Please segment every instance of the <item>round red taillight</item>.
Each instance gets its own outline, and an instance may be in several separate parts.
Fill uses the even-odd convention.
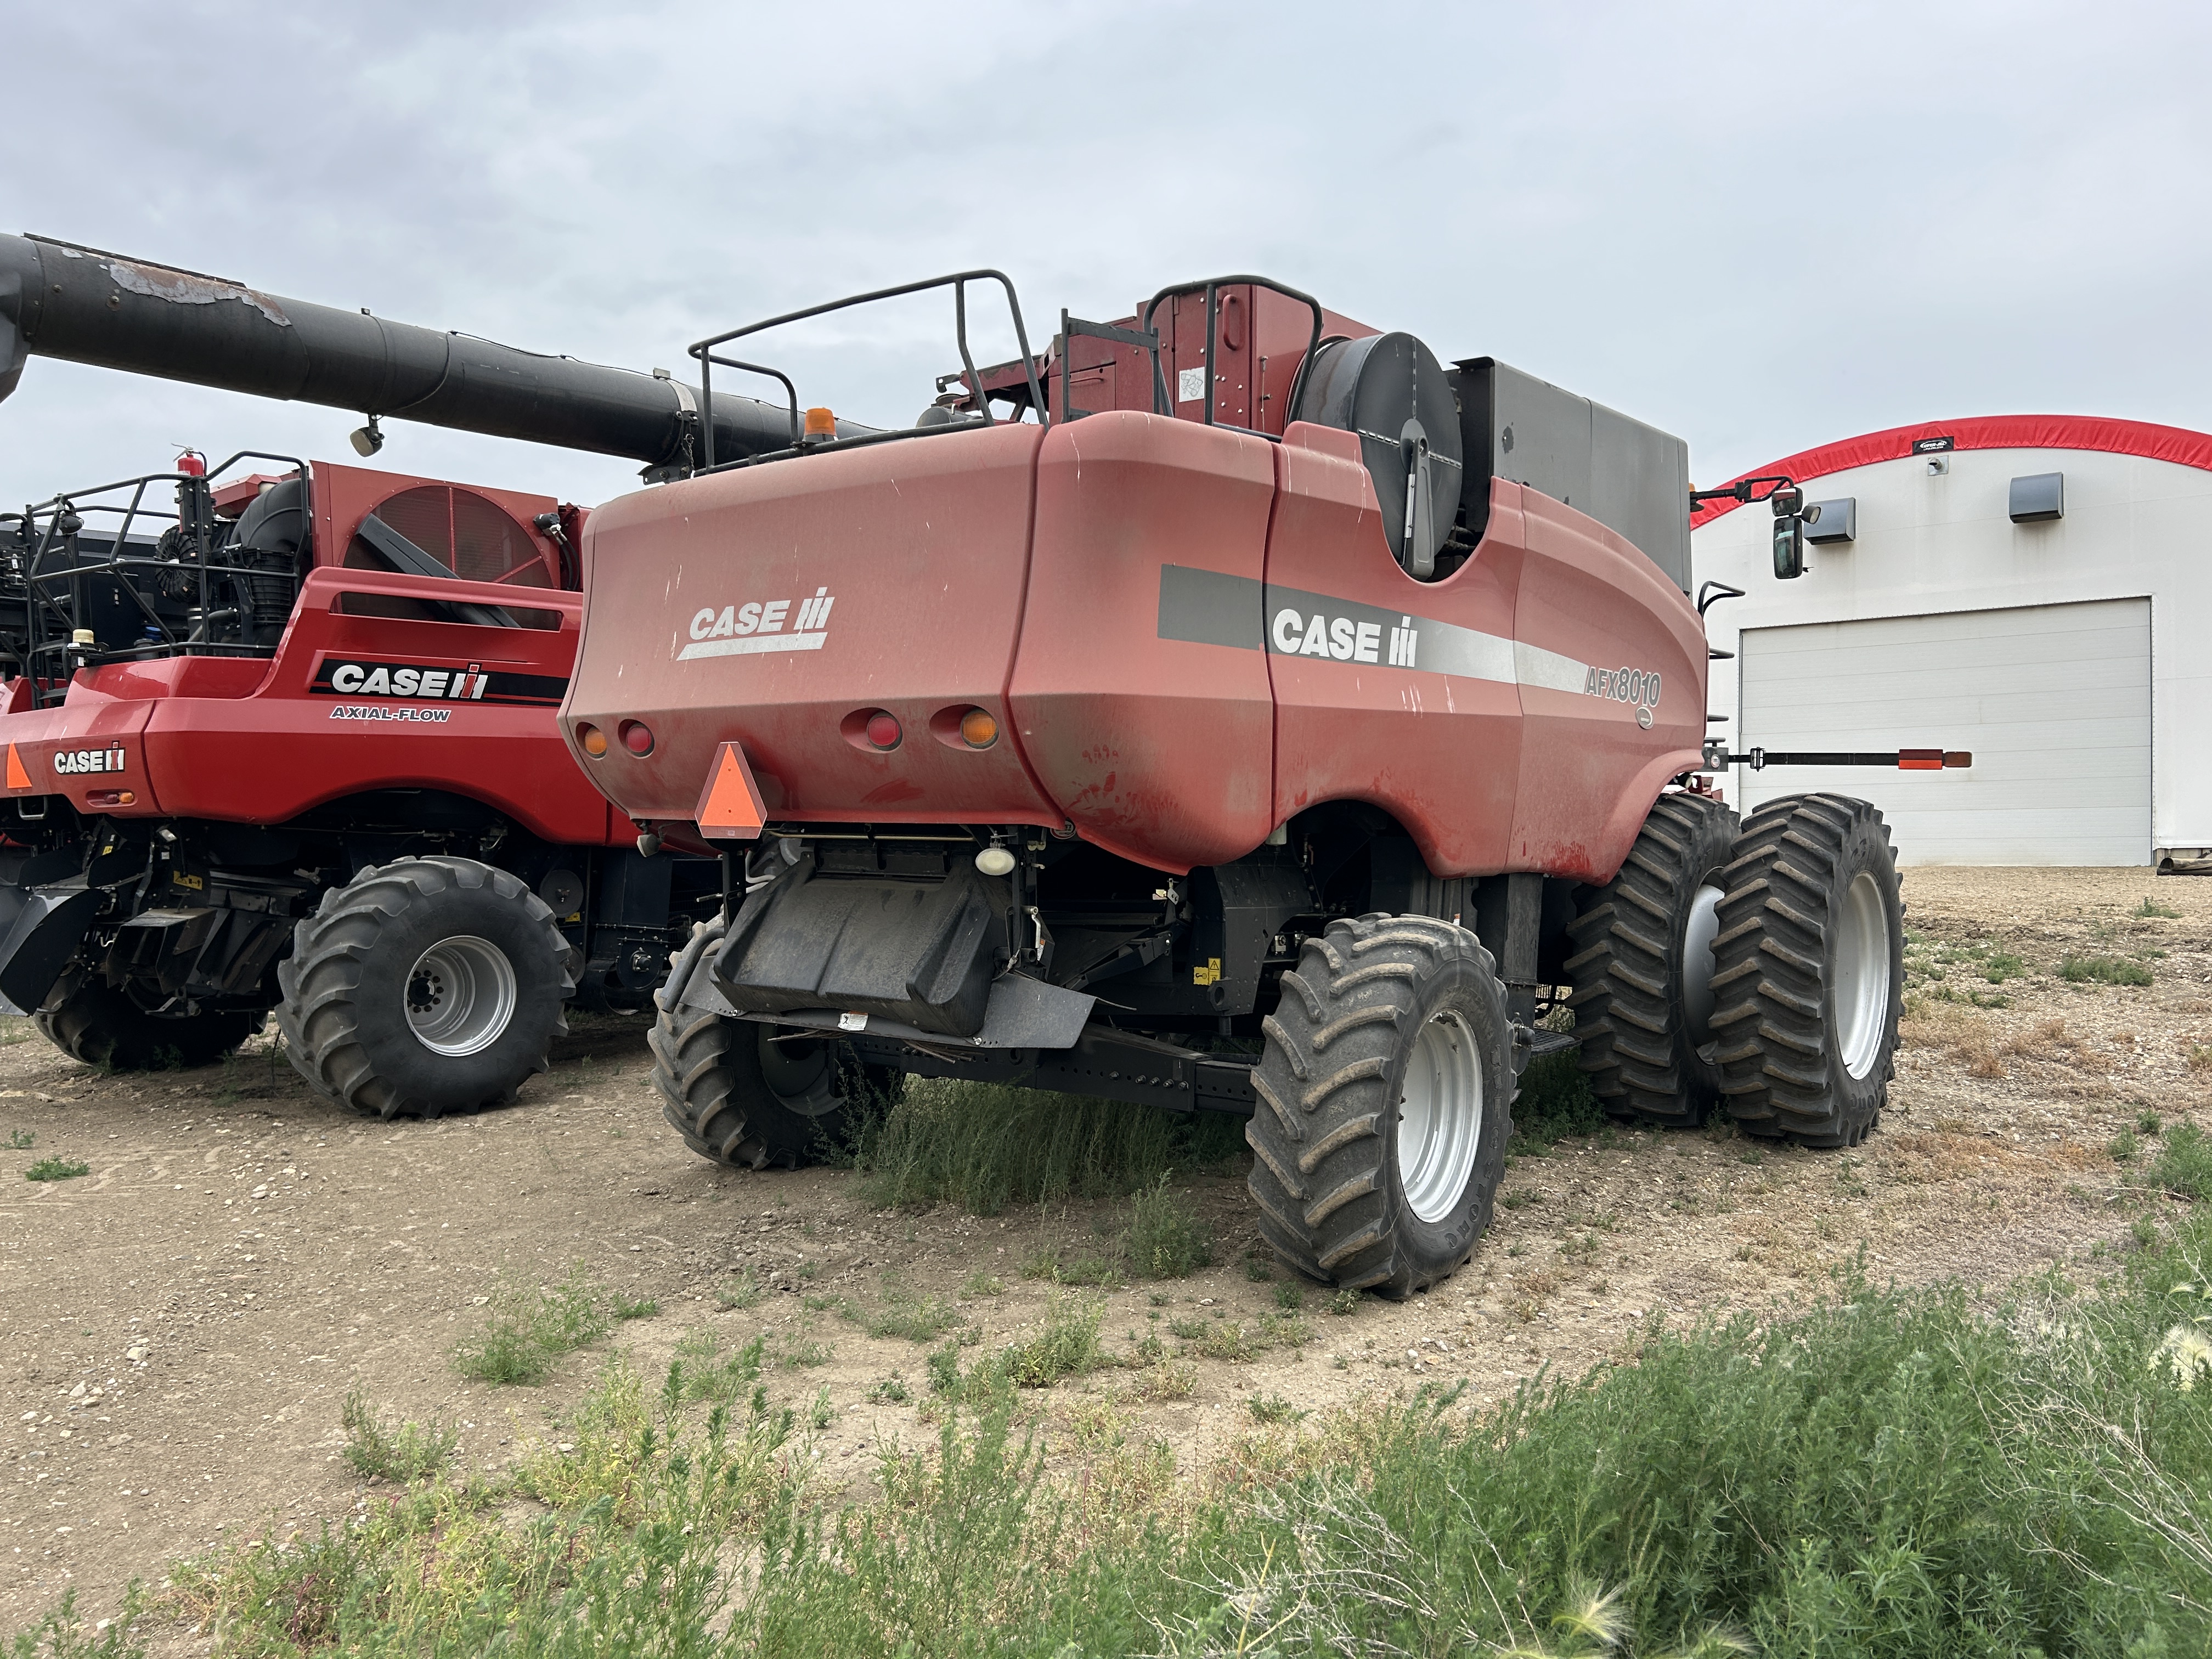
[[[651,753],[654,746],[653,734],[643,722],[633,720],[623,721],[618,729],[620,738],[626,748],[635,755],[642,757]]]
[[[901,741],[902,734],[900,724],[895,716],[887,712],[879,710],[869,715],[865,724],[865,733],[870,744],[878,750],[888,750],[896,748]]]

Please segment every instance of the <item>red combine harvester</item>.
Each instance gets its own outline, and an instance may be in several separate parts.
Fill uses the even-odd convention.
[[[583,514],[548,499],[272,456],[235,456],[212,474],[191,455],[174,471],[71,493],[0,521],[0,995],[72,1055],[121,1067],[203,1063],[235,1047],[276,1006],[293,1061],[318,1088],[355,1111],[424,1115],[502,1100],[544,1062],[570,998],[601,1007],[641,1007],[691,922],[720,901],[714,864],[641,853],[634,830],[580,772],[555,726],[580,625],[574,544]],[[702,429],[686,386],[283,300],[227,282],[44,240],[0,237],[0,396],[33,353],[368,411],[355,447],[374,452],[380,413],[611,453],[686,471]],[[788,441],[779,412],[726,398],[716,433],[725,454]]]
[[[1489,1222],[1520,1071],[1533,1054],[1577,1043],[1596,1091],[1617,1112],[1685,1123],[1723,1105],[1748,1130],[1825,1147],[1856,1144],[1885,1102],[1903,977],[1899,883],[1881,817],[1867,803],[1822,793],[1772,803],[1742,825],[1696,775],[1730,758],[1705,738],[1706,640],[1688,588],[1686,449],[1680,441],[1484,358],[1443,366],[1419,340],[1357,325],[1268,280],[1240,275],[1170,289],[1112,325],[1072,319],[1034,356],[1010,282],[978,270],[792,313],[695,345],[709,422],[721,353],[764,329],[894,295],[953,287],[961,365],[913,427],[848,436],[792,396],[790,444],[735,457],[705,449],[694,475],[601,506],[583,531],[585,632],[561,722],[580,763],[627,814],[672,843],[743,863],[724,915],[699,929],[672,969],[653,1039],[671,1120],[702,1156],[752,1166],[808,1146],[871,1073],[980,1078],[1158,1105],[1247,1112],[1260,1230],[1288,1262],[1320,1281],[1406,1295],[1463,1263]],[[967,289],[1002,285],[1022,356],[978,371],[966,340]],[[796,1085],[786,1044],[843,1048]],[[1778,552],[1797,529],[1795,497],[1777,495]],[[1562,1003],[1575,1012],[1571,1036],[1540,1019]]]

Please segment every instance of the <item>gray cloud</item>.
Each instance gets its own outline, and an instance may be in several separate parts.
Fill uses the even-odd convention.
[[[1165,4],[772,7],[393,4],[349,11],[270,4],[173,7],[21,8],[9,23],[14,62],[66,66],[20,114],[0,222],[233,276],[275,292],[638,368],[678,363],[684,343],[717,328],[836,294],[971,264],[1003,264],[1020,283],[1035,337],[1066,307],[1104,318],[1168,281],[1229,268],[1269,270],[1353,316],[1419,332],[1444,356],[1490,353],[1687,435],[1701,481],[1861,429],[1945,415],[2052,410],[2205,425],[2212,119],[2198,85],[2212,15],[2188,6],[1991,4],[1345,7]],[[348,417],[34,361],[0,416],[0,501],[165,465],[176,442],[343,458]],[[795,337],[782,353],[810,396],[865,420],[910,417],[951,356],[942,303]],[[397,424],[379,465],[598,501],[632,483],[623,464]]]

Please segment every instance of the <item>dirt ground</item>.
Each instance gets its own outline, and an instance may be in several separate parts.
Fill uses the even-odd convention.
[[[831,1425],[815,1438],[829,1474],[865,1487],[880,1439],[926,1437],[923,1348],[817,1304],[840,1295],[863,1315],[896,1293],[957,1298],[988,1346],[1035,1323],[1052,1291],[1021,1270],[1042,1246],[1094,1249],[1127,1206],[1091,1203],[993,1218],[868,1211],[847,1173],[734,1174],[697,1160],[662,1123],[638,1024],[580,1031],[512,1109],[428,1124],[365,1124],[322,1103],[265,1052],[195,1073],[109,1077],[77,1066],[17,1023],[0,1055],[0,1140],[13,1133],[0,1257],[0,1632],[35,1620],[74,1586],[85,1612],[105,1614],[132,1577],[159,1583],[167,1561],[273,1526],[280,1535],[350,1512],[368,1494],[341,1459],[340,1403],[356,1384],[387,1411],[457,1422],[465,1458],[494,1468],[556,1425],[608,1352],[572,1354],[541,1389],[465,1382],[450,1356],[501,1284],[552,1283],[577,1267],[608,1290],[659,1304],[614,1336],[653,1376],[687,1332],[709,1327],[735,1346],[765,1330],[811,1364],[770,1370],[772,1392],[805,1407],[826,1389]],[[1189,1279],[1107,1288],[1106,1346],[1126,1356],[1151,1334],[1178,1361],[1097,1372],[1038,1396],[1048,1429],[1110,1418],[1194,1468],[1262,1401],[1304,1411],[1435,1377],[1494,1398],[1547,1365],[1577,1370],[1626,1343],[1644,1319],[1802,1301],[1858,1253],[1876,1280],[1994,1282],[2102,1253],[2150,1203],[2112,1145],[2148,1113],[2212,1124],[2212,881],[2131,871],[1923,871],[1908,873],[1913,989],[1893,1103],[1876,1136],[1846,1155],[1775,1149],[1719,1131],[1609,1133],[1513,1163],[1494,1230],[1462,1275],[1404,1305],[1364,1298],[1346,1313],[1309,1289],[1297,1317],[1311,1340],[1236,1359],[1227,1326],[1286,1334],[1284,1279],[1255,1279],[1240,1177],[1200,1178],[1194,1188],[1219,1238],[1215,1267]],[[2068,955],[2147,966],[2148,988],[2060,978]],[[89,1164],[85,1177],[20,1184],[20,1170],[48,1156]],[[775,1288],[743,1308],[716,1296],[741,1271]],[[869,1403],[894,1371],[910,1386],[908,1404]]]

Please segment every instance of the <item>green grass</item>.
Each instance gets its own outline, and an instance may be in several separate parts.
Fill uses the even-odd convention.
[[[1216,1474],[1168,1486],[1149,1447],[1091,1451],[1064,1477],[1048,1474],[1017,1390],[1097,1364],[1098,1304],[1066,1294],[1024,1341],[962,1372],[955,1343],[928,1355],[936,1443],[881,1454],[878,1497],[853,1498],[848,1465],[817,1473],[799,1424],[827,1416],[819,1392],[795,1414],[753,1388],[742,1406],[688,1404],[681,1361],[656,1391],[617,1359],[552,1433],[498,1476],[443,1468],[314,1534],[248,1536],[170,1566],[163,1614],[215,1632],[222,1655],[679,1654],[688,1659],[1173,1655],[1666,1654],[1753,1652],[1776,1659],[2173,1659],[2212,1650],[2212,1547],[2202,1494],[2212,1488],[2212,1382],[2188,1335],[2212,1314],[2212,1210],[2196,1208],[2104,1282],[2077,1285],[2051,1275],[1988,1298],[1954,1288],[1888,1292],[1844,1274],[1801,1311],[1648,1331],[1625,1362],[1532,1384],[1482,1411],[1437,1388],[1303,1420],[1294,1445],[1279,1430],[1297,1411],[1267,1392],[1243,1406],[1253,1438],[1227,1440]],[[10,1659],[125,1659],[141,1637],[94,1638],[71,1607],[15,1638]],[[2212,1159],[2200,1140],[2173,1131],[2164,1155]]]
[[[861,1200],[878,1209],[951,1202],[979,1215],[995,1215],[1012,1205],[1128,1195],[1152,1185],[1169,1171],[1225,1168],[1243,1146],[1241,1120],[1218,1113],[1176,1114],[1101,1100],[984,1085],[915,1079],[900,1101],[862,1124],[850,1152]]]
[[[12,1151],[31,1150],[35,1145],[36,1138],[33,1132],[18,1128],[10,1132],[5,1143],[6,1149]]]
[[[1095,1251],[1074,1251],[1057,1241],[1039,1244],[1024,1257],[1020,1268],[1023,1277],[1060,1285],[1087,1286],[1110,1286],[1121,1283],[1124,1268],[1117,1255]]]
[[[617,1315],[611,1302],[576,1269],[561,1285],[528,1291],[506,1286],[494,1295],[483,1326],[454,1346],[451,1358],[458,1371],[468,1379],[498,1385],[536,1385],[545,1381],[558,1357],[605,1340]]]
[[[863,1319],[863,1329],[872,1338],[898,1337],[924,1346],[937,1340],[944,1333],[966,1323],[966,1315],[950,1303],[936,1297],[921,1296],[896,1288],[886,1291],[884,1307]]]
[[[358,1386],[348,1394],[341,1410],[341,1426],[345,1437],[343,1455],[348,1465],[364,1478],[386,1480],[407,1486],[427,1479],[445,1468],[459,1441],[459,1430],[440,1419],[427,1425],[410,1420],[392,1426],[374,1409]]]
[[[2100,983],[2134,987],[2148,986],[2154,982],[2152,970],[2142,963],[2130,959],[2103,955],[2079,956],[2069,954],[2062,958],[2058,969],[2061,979],[2075,983]]]
[[[24,1172],[25,1178],[34,1182],[49,1182],[88,1176],[91,1170],[88,1163],[47,1157],[33,1164]]]
[[[760,1335],[732,1352],[724,1352],[720,1336],[709,1328],[700,1328],[686,1333],[677,1343],[671,1374],[678,1378],[677,1388],[686,1401],[726,1404],[744,1397],[760,1382],[769,1340]]]
[[[2142,918],[2179,919],[2182,914],[2180,910],[2163,904],[2153,896],[2146,896],[2131,915]]]

